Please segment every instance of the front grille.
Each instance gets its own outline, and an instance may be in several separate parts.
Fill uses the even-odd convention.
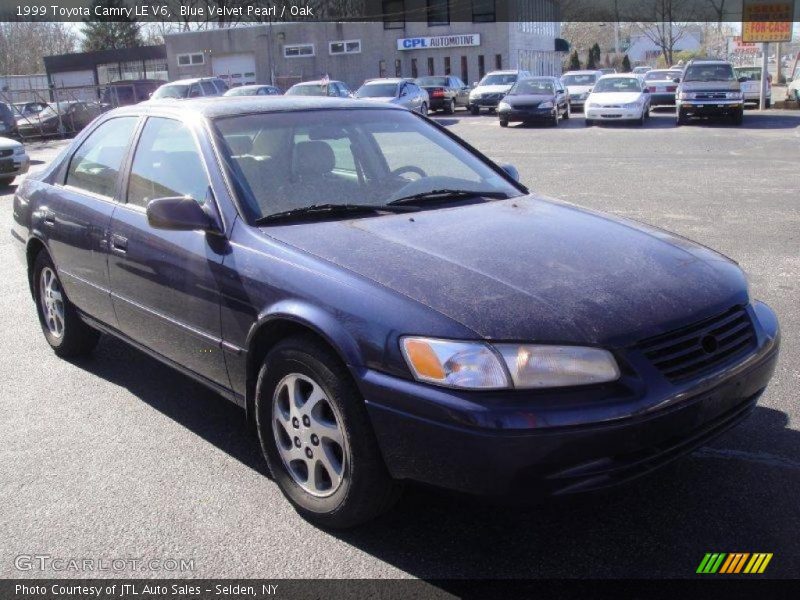
[[[756,346],[755,332],[749,316],[743,307],[734,307],[723,314],[701,321],[680,329],[640,342],[639,347],[656,368],[671,382],[678,382],[704,373],[730,359],[746,353]]]
[[[528,104],[517,104],[513,106],[514,109],[523,110],[532,110],[538,108],[539,104],[540,103],[530,103]]]
[[[482,95],[482,99],[485,100],[497,100],[501,99],[504,95],[505,94],[495,93],[486,93]]]
[[[0,157],[5,157],[12,156],[13,154],[13,149],[3,149],[5,150],[0,150]]]
[[[697,92],[695,98],[698,99],[726,99],[726,92]]]

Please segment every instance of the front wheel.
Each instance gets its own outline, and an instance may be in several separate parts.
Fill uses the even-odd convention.
[[[470,112],[473,116],[477,116],[480,112],[480,108],[478,106],[472,105],[469,108]]]
[[[685,114],[683,110],[679,109],[678,110],[676,118],[676,125],[679,126],[686,124],[687,120],[686,114]]]
[[[743,121],[743,109],[741,109],[735,113],[734,114],[732,118],[734,124],[737,125],[742,125]]]
[[[428,114],[428,108],[426,103],[423,103],[420,108],[420,114],[424,116],[427,116]]]
[[[0,186],[7,186],[11,185],[15,178],[16,177],[12,176],[10,177],[0,177]]]
[[[455,110],[455,103],[453,99],[450,99],[446,105],[445,108],[445,113],[449,115],[450,115],[454,114]]]
[[[499,121],[500,127],[508,127],[509,122],[507,120],[501,119]]]
[[[594,125],[594,121],[591,119],[587,119],[589,118],[585,119],[585,126],[589,127],[593,125]]]
[[[281,491],[303,517],[323,527],[346,528],[367,522],[389,509],[399,495],[400,485],[391,478],[385,466],[361,396],[348,371],[336,355],[323,344],[311,337],[293,337],[277,344],[268,354],[259,373],[256,391],[255,419],[262,452]]]
[[[40,251],[35,260],[31,275],[38,316],[46,340],[57,355],[64,358],[82,356],[90,353],[97,344],[100,334],[83,322],[74,307],[66,296],[54,265],[45,251]]]
[[[569,103],[567,103],[565,111],[563,117],[566,121],[567,120],[570,118],[571,114],[571,108]]]

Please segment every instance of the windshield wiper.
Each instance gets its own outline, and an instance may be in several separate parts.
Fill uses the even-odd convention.
[[[413,204],[420,200],[436,200],[445,201],[472,196],[481,196],[496,199],[506,199],[510,197],[508,193],[500,191],[488,190],[435,189],[429,191],[411,195],[393,200],[387,203],[387,206],[393,206]]]
[[[413,212],[414,208],[406,207],[380,205],[358,204],[317,204],[288,210],[275,213],[257,218],[254,223],[257,225],[263,225],[275,222],[289,220],[308,215],[330,215],[353,214],[368,212],[385,212],[398,213]]]

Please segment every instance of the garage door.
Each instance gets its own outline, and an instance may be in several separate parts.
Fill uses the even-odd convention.
[[[251,53],[242,53],[240,54],[233,54],[213,56],[212,61],[213,74],[222,79],[231,87],[256,83],[255,70],[255,56]]]
[[[51,79],[56,89],[56,96],[61,100],[82,100],[87,101],[96,99],[96,90],[91,86],[95,85],[93,70],[80,70],[76,71],[59,72],[51,74]]]

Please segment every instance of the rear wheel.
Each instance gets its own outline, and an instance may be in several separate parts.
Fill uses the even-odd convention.
[[[450,115],[454,114],[455,110],[455,103],[453,99],[450,99],[445,106],[445,110],[444,108],[446,114]]]
[[[267,354],[257,380],[255,415],[260,445],[275,480],[286,497],[303,517],[321,526],[336,528],[352,527],[370,520],[389,509],[399,495],[400,487],[390,476],[384,464],[363,401],[348,371],[331,350],[312,337],[294,337],[281,342]]]
[[[32,277],[34,296],[41,326],[46,340],[57,355],[64,358],[80,356],[88,354],[93,350],[101,334],[83,322],[66,296],[54,265],[45,251],[40,251],[34,262]]]

